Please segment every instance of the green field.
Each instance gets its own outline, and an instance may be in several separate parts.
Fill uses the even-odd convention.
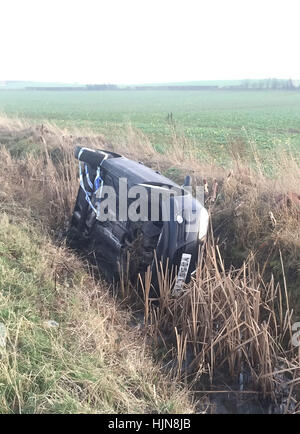
[[[299,192],[300,164],[293,156],[300,152],[300,91],[249,91],[29,91],[21,90],[0,90],[0,145],[3,156],[0,160],[0,323],[7,333],[4,346],[0,344],[0,413],[159,413],[226,412],[299,412],[299,365],[298,348],[291,345],[292,326],[300,320],[300,273]],[[75,144],[103,146],[102,137],[89,136],[86,130],[104,134],[114,150],[161,171],[167,176],[181,183],[184,174],[190,173],[194,184],[202,185],[205,176],[208,191],[205,202],[210,214],[214,240],[209,237],[197,274],[178,300],[172,297],[171,281],[162,276],[163,296],[149,302],[144,284],[145,306],[139,304],[141,293],[124,279],[119,299],[110,284],[98,279],[97,271],[64,245],[63,235],[72,214],[78,186],[78,166],[73,155]],[[227,391],[239,391],[241,372],[246,374],[245,389],[248,399],[228,398]],[[49,122],[68,129],[41,128],[40,123]],[[1,117],[1,112],[11,118],[26,118],[29,123]],[[144,133],[146,138],[128,128],[129,123]],[[293,155],[285,153],[282,149],[292,149]],[[147,136],[157,151],[148,146]],[[220,391],[224,401],[214,394]]]
[[[33,120],[48,120],[62,127],[84,127],[103,134],[109,139],[113,137],[116,128],[121,129],[129,123],[143,131],[159,151],[164,152],[171,139],[172,124],[168,119],[168,113],[172,113],[177,133],[183,134],[201,150],[208,149],[218,158],[223,158],[234,143],[240,149],[246,149],[250,142],[255,142],[261,150],[273,149],[279,146],[300,150],[300,91],[269,90],[263,91],[231,91],[227,90],[197,91],[56,91],[34,91],[13,90],[0,92],[0,111],[10,116],[17,116]]]

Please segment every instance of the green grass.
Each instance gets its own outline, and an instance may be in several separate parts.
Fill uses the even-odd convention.
[[[0,218],[0,323],[4,324],[7,331],[6,347],[0,347],[0,414],[15,413],[133,413],[192,412],[185,394],[162,375],[158,366],[154,364],[148,356],[143,343],[127,323],[130,319],[127,314],[120,312],[105,290],[93,282],[77,259],[63,249],[54,246],[37,228],[33,229],[32,224],[1,213]],[[48,327],[49,319],[58,322],[58,327]]]
[[[27,91],[0,91],[0,110],[10,116],[16,116],[39,121],[48,120],[60,126],[86,128],[98,133],[103,133],[109,140],[114,138],[116,128],[124,128],[129,122],[149,137],[152,144],[162,152],[168,147],[173,127],[167,119],[167,115],[172,112],[176,130],[194,143],[199,150],[199,155],[208,149],[219,162],[224,161],[233,143],[237,145],[239,152],[246,152],[251,141],[265,152],[278,147],[290,147],[295,150],[300,150],[300,92],[286,91],[166,91],[140,91],[136,92],[92,91],[87,92]]]

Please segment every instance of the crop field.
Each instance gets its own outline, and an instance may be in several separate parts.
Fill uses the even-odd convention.
[[[141,130],[150,140],[154,148],[161,153],[166,153],[174,129],[178,137],[184,136],[198,151],[199,156],[207,151],[217,159],[219,163],[226,159],[229,150],[236,149],[240,153],[246,153],[250,143],[254,144],[261,150],[267,152],[272,149],[283,148],[300,149],[300,92],[296,91],[271,90],[251,91],[208,90],[200,91],[43,91],[10,90],[0,92],[0,112],[12,116],[41,121],[49,121],[61,127],[78,127],[104,134],[108,140],[115,136],[116,129],[120,131],[130,123],[133,127]]]

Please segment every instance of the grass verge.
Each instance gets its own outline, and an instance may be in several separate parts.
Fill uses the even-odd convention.
[[[7,332],[6,345],[0,348],[0,413],[180,413],[191,412],[194,408],[189,402],[187,392],[170,380],[152,360],[143,335],[131,325],[132,318],[130,312],[121,308],[111,296],[103,283],[95,281],[82,262],[65,248],[53,245],[49,238],[33,227],[32,222],[9,216],[1,211],[0,220],[0,320],[5,326]]]

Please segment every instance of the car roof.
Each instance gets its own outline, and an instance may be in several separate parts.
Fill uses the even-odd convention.
[[[102,167],[109,171],[111,175],[119,178],[121,177],[126,178],[129,186],[138,184],[143,183],[145,184],[150,183],[158,185],[164,185],[173,186],[179,188],[180,186],[158,172],[144,165],[143,163],[134,161],[122,156],[118,157],[109,158],[102,163]]]

